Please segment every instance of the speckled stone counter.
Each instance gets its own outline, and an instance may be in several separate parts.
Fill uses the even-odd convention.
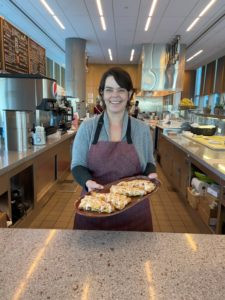
[[[5,300],[14,299],[41,299],[89,299],[93,300],[122,299],[174,299],[225,299],[225,261],[224,257],[225,241],[225,236],[213,235],[201,235],[158,233],[113,232],[53,230],[5,229],[0,229],[0,298]]]
[[[62,136],[60,132],[58,132],[47,137],[47,141],[45,145],[37,146],[30,146],[30,148],[26,151],[21,152],[15,151],[6,151],[3,149],[0,150],[0,175],[1,175],[20,165],[20,164],[32,159],[38,155],[64,141],[71,137],[75,136],[76,132],[74,131],[69,131],[63,135]]]
[[[224,181],[225,181],[225,153],[224,151],[216,150],[209,149],[209,148],[203,145],[193,141],[185,137],[181,134],[179,134],[175,137],[171,137],[164,134],[165,138],[184,151],[189,155],[195,159],[204,166],[214,173]]]

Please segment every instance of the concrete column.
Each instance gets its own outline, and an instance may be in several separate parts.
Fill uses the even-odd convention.
[[[86,96],[86,82],[85,59],[85,52],[86,40],[78,38],[66,38],[66,66],[65,70],[66,90],[66,95],[78,98],[80,99],[80,108],[78,110],[80,117],[84,117],[86,114],[85,106]]]

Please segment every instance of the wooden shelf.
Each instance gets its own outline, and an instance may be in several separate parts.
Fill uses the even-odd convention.
[[[204,117],[208,117],[221,119],[225,119],[225,116],[217,115],[209,114],[195,113],[195,115],[203,116]]]

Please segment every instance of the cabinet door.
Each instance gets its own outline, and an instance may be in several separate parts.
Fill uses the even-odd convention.
[[[186,192],[188,184],[189,168],[187,157],[186,153],[181,150],[175,146],[174,145],[173,168],[172,175],[174,187],[176,188],[183,198],[186,198]]]
[[[172,174],[172,168],[173,150],[173,146],[165,137],[161,136],[159,143],[160,157],[160,164],[163,170],[163,171],[170,181],[170,178]]]

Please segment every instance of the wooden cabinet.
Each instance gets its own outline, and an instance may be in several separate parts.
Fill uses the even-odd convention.
[[[180,149],[174,145],[169,141],[161,134],[158,141],[158,146],[157,153],[159,158],[159,162],[162,168],[164,173],[169,181],[170,181],[172,185],[179,193],[186,200],[186,193],[188,184],[189,176],[189,167],[187,154]]]
[[[173,146],[173,154],[172,173],[172,183],[174,186],[179,192],[184,199],[186,199],[186,194],[188,183],[189,174],[189,170],[187,154],[175,146]]]
[[[183,90],[181,94],[181,99],[184,98],[194,99],[195,84],[196,74],[196,70],[187,70],[189,71],[185,71],[184,75],[184,79]]]
[[[225,56],[222,57],[218,59],[216,75],[215,89],[215,93],[224,93],[225,91]]]
[[[71,157],[71,152],[72,142],[70,138],[69,140],[65,141],[57,150],[57,179],[59,179],[63,178],[64,174],[70,169]]]

